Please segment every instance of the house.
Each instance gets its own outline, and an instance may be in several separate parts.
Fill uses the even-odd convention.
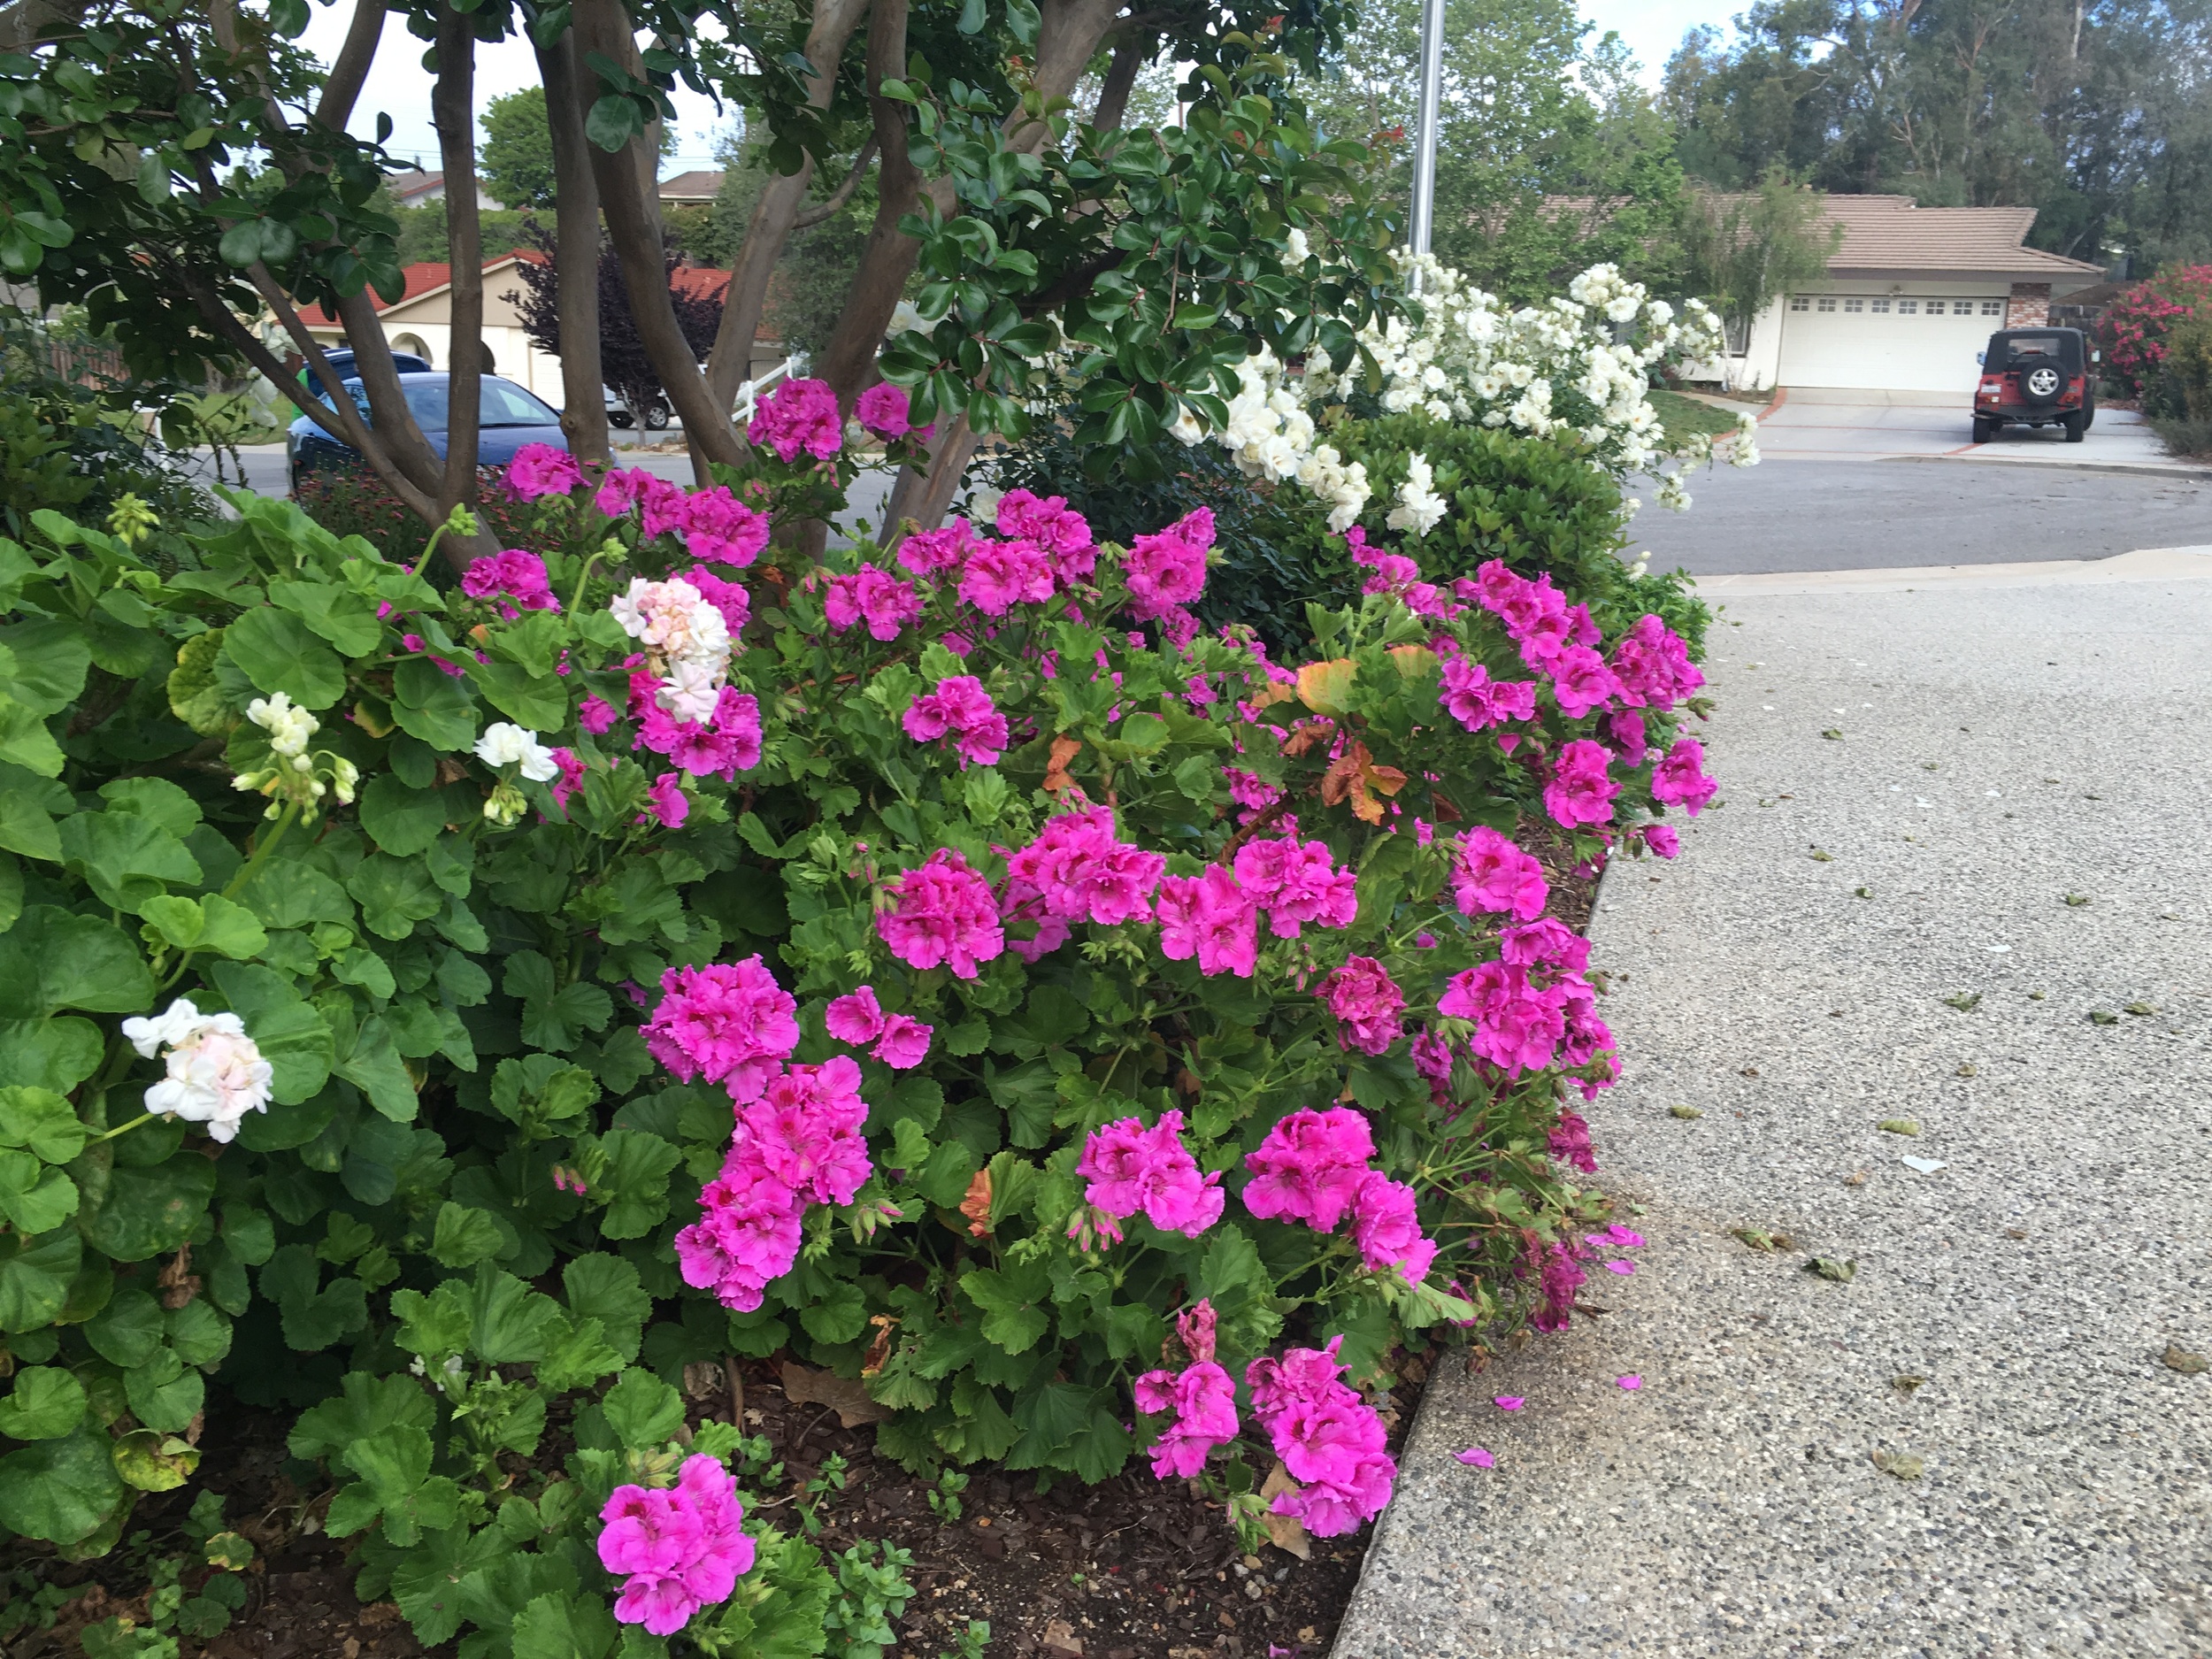
[[[517,305],[523,286],[517,269],[525,260],[543,263],[544,255],[521,250],[488,262],[484,265],[483,368],[521,384],[557,408],[564,399],[559,360],[532,345],[523,330]],[[423,263],[404,267],[403,297],[391,304],[372,296],[388,341],[394,350],[417,355],[440,371],[449,367],[451,329],[451,267],[446,263]],[[318,307],[305,307],[301,316],[311,336],[327,347],[343,342],[344,325]]]
[[[678,174],[659,183],[657,193],[662,207],[703,206],[711,204],[717,197],[725,175],[721,170],[695,170]]]
[[[1763,390],[1780,386],[1816,401],[1955,402],[1971,396],[1980,352],[1994,330],[2049,323],[2054,302],[2104,283],[2103,267],[2024,246],[2036,213],[2028,208],[1924,208],[1899,195],[1829,195],[1824,210],[1844,232],[1824,280],[1808,282],[1770,303],[1755,319],[1724,367],[1728,385]]]
[[[413,207],[445,200],[446,191],[444,176],[442,172],[428,172],[416,169],[385,176],[385,188],[396,206]],[[480,180],[476,188],[479,211],[502,211],[503,204],[487,194]]]

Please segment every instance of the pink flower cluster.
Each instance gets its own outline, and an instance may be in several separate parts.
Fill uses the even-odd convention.
[[[1655,769],[1651,787],[1654,798],[1664,803],[1682,805],[1694,818],[1718,789],[1716,782],[1702,773],[1703,746],[1697,739],[1683,738],[1677,741]]]
[[[650,1488],[633,1484],[617,1486],[600,1513],[604,1526],[595,1546],[602,1565],[611,1573],[627,1576],[614,1609],[622,1623],[642,1624],[653,1636],[669,1636],[681,1630],[698,1609],[724,1602],[733,1592],[737,1579],[755,1564],[756,1545],[740,1528],[744,1512],[733,1478],[716,1458],[699,1453],[685,1459],[673,1488]]]
[[[1419,565],[1413,558],[1368,546],[1363,527],[1355,525],[1344,534],[1351,562],[1371,572],[1360,589],[1364,595],[1395,594],[1416,614],[1442,620],[1456,615],[1465,607],[1454,603],[1441,588],[1422,580]]]
[[[1198,598],[1204,588],[1207,555],[1214,543],[1216,529],[1211,510],[1200,507],[1161,531],[1134,538],[1123,567],[1133,616],[1138,621],[1165,620],[1173,637],[1190,638],[1197,625],[1186,608]]]
[[[1290,1348],[1279,1361],[1265,1356],[1253,1361],[1245,1373],[1255,1413],[1291,1477],[1302,1483],[1298,1490],[1279,1494],[1271,1506],[1272,1512],[1298,1518],[1314,1537],[1342,1536],[1380,1512],[1388,1501],[1396,1471],[1381,1420],[1354,1389],[1340,1381],[1340,1336],[1322,1349]]]
[[[1548,919],[1501,932],[1501,960],[1478,965],[1454,976],[1438,1003],[1440,1014],[1474,1022],[1473,1052],[1511,1076],[1558,1063],[1570,1068],[1587,1065],[1612,1045],[1611,1033],[1595,1012],[1595,993],[1584,978],[1589,943],[1556,921]],[[1584,1084],[1586,1094],[1594,1093],[1594,1085]]]
[[[1200,1474],[1212,1448],[1234,1440],[1240,1429],[1235,1409],[1233,1378],[1216,1361],[1215,1315],[1209,1301],[1202,1299],[1177,1318],[1178,1333],[1191,1363],[1179,1373],[1158,1368],[1135,1379],[1133,1388],[1138,1409],[1148,1414],[1174,1413],[1174,1420],[1164,1429],[1150,1449],[1153,1471],[1157,1479],[1188,1478]]]
[[[729,488],[718,486],[689,492],[680,526],[692,556],[703,560],[741,567],[753,564],[770,541],[771,526],[765,515],[737,500]]]
[[[1071,923],[1087,920],[1103,926],[1152,918],[1152,891],[1160,885],[1166,863],[1163,855],[1146,852],[1118,839],[1112,808],[1101,806],[1052,818],[1030,844],[1009,856],[1004,913],[1009,919],[1033,919],[1037,925],[1033,940],[1015,941],[1014,949],[1031,963],[1066,941]]]
[[[695,1287],[712,1290],[725,1305],[743,1312],[760,1307],[766,1285],[790,1271],[799,1248],[803,1215],[809,1202],[849,1205],[872,1170],[862,1133],[869,1109],[857,1092],[862,1076],[855,1061],[841,1055],[818,1065],[793,1065],[773,1078],[757,1097],[741,1104],[732,1143],[718,1176],[702,1190],[700,1218],[677,1233],[674,1243],[682,1278]]]
[[[989,884],[970,867],[958,851],[941,848],[922,865],[885,884],[891,905],[876,912],[877,930],[893,953],[910,966],[922,970],[945,964],[960,979],[976,979],[980,964],[1001,955],[1006,945],[997,907]]]
[[[1378,1056],[1386,1053],[1402,1035],[1405,995],[1378,959],[1356,954],[1328,977],[1317,994],[1324,997],[1339,1023],[1338,1039],[1342,1048]]]
[[[1094,538],[1085,517],[1069,507],[1064,496],[1039,497],[1025,488],[1015,488],[1000,497],[995,520],[1001,534],[1033,546],[1044,553],[1056,585],[1064,588],[1088,581],[1094,572],[1096,558]]]
[[[1243,1193],[1245,1207],[1257,1217],[1297,1221],[1323,1233],[1333,1232],[1348,1214],[1352,1219],[1354,1240],[1371,1271],[1396,1269],[1409,1283],[1417,1283],[1432,1266],[1438,1248],[1420,1233],[1415,1190],[1369,1165],[1375,1150],[1366,1118],[1350,1108],[1333,1107],[1321,1111],[1303,1108],[1279,1120],[1244,1163],[1254,1177]]]
[[[1619,787],[1609,776],[1608,752],[1600,742],[1579,738],[1563,744],[1555,759],[1543,794],[1547,810],[1554,820],[1568,829],[1610,821]]]
[[[1479,733],[1510,720],[1527,721],[1534,719],[1536,682],[1494,680],[1483,665],[1458,654],[1443,659],[1441,698],[1446,710],[1469,731]]]
[[[1086,1201],[1100,1216],[1112,1219],[1100,1225],[1109,1237],[1118,1240],[1121,1232],[1110,1224],[1141,1212],[1158,1228],[1195,1238],[1220,1218],[1225,1206],[1218,1171],[1202,1176],[1182,1138],[1182,1113],[1170,1110],[1148,1130],[1137,1117],[1118,1119],[1090,1133],[1075,1172],[1087,1179]]]
[[[1463,914],[1503,913],[1526,922],[1540,915],[1548,899],[1548,886],[1540,863],[1502,833],[1486,826],[1478,826],[1462,833],[1456,843],[1452,874],[1455,901]]]
[[[683,718],[664,708],[659,694],[664,683],[641,666],[633,666],[628,710],[639,727],[631,747],[660,755],[695,778],[718,774],[728,780],[759,764],[763,752],[763,732],[757,697],[726,685],[718,691],[708,719],[697,721]],[[595,727],[580,708],[580,722],[589,731]]]
[[[1327,846],[1319,840],[1299,843],[1293,830],[1281,839],[1252,841],[1238,849],[1233,863],[1237,880],[1260,909],[1267,911],[1271,932],[1278,937],[1298,938],[1304,922],[1329,927],[1349,927],[1357,912],[1356,872],[1335,867]]]
[[[802,452],[817,460],[826,460],[839,453],[842,443],[842,425],[835,393],[827,382],[817,379],[785,380],[759,401],[748,428],[748,439],[752,445],[768,447],[785,463],[794,462]]]
[[[887,443],[911,434],[918,442],[926,442],[933,434],[934,425],[914,432],[911,426],[910,396],[903,388],[882,380],[863,392],[856,403],[855,415],[864,430]]]
[[[662,977],[663,997],[641,1032],[649,1053],[681,1082],[699,1077],[725,1085],[734,1102],[757,1099],[776,1071],[797,1047],[801,1035],[795,999],[782,989],[757,954],[736,964],[669,968]]]
[[[864,562],[856,572],[831,576],[825,595],[825,614],[833,630],[842,632],[864,622],[873,638],[885,643],[895,640],[922,611],[922,598],[914,585]]]
[[[1202,974],[1229,972],[1249,979],[1256,967],[1258,907],[1230,872],[1215,864],[1195,878],[1166,876],[1162,879],[1156,910],[1162,926],[1161,949],[1170,960],[1196,959]]]
[[[959,674],[941,680],[933,690],[918,695],[903,714],[902,724],[907,734],[919,743],[951,737],[964,771],[968,764],[990,765],[997,761],[1010,740],[1007,717],[997,710],[978,678]]]
[[[1686,643],[1654,614],[1641,617],[1617,642],[1609,666],[1620,689],[1621,702],[1632,707],[1668,710],[1706,684],[1704,675],[1691,663]]]
[[[500,600],[499,612],[505,619],[516,619],[523,611],[559,611],[561,607],[552,590],[542,557],[523,549],[511,549],[472,560],[463,574],[461,584],[464,594],[472,598]]]
[[[513,500],[527,503],[552,495],[567,495],[582,483],[582,471],[572,455],[566,450],[546,443],[531,443],[519,446],[510,464],[504,480],[504,488]]]
[[[894,1070],[912,1069],[926,1056],[934,1028],[905,1013],[885,1013],[872,987],[864,984],[854,992],[832,1000],[826,1010],[825,1025],[832,1037],[856,1047],[874,1043],[873,1057]]]

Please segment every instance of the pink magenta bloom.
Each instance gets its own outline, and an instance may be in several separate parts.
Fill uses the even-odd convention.
[[[1459,656],[1448,657],[1442,664],[1440,698],[1446,710],[1471,732],[1479,732],[1509,720],[1529,721],[1534,718],[1535,681],[1494,681],[1483,665]]]
[[[1503,928],[1499,934],[1501,960],[1509,965],[1531,968],[1548,968],[1578,974],[1586,968],[1591,950],[1590,941],[1555,918],[1546,918],[1526,925]]]
[[[1112,1217],[1124,1220],[1141,1210],[1156,1227],[1195,1238],[1221,1217],[1224,1204],[1219,1171],[1202,1176],[1181,1137],[1183,1120],[1179,1110],[1168,1110],[1150,1130],[1133,1116],[1104,1125],[1088,1135],[1075,1172],[1088,1180],[1085,1202]]]
[[[862,1133],[869,1109],[859,1094],[861,1071],[851,1058],[839,1055],[818,1065],[793,1065],[769,1082],[758,1097],[741,1105],[731,1156],[749,1160],[802,1197],[826,1203],[849,1204],[872,1170]]]
[[[1252,1362],[1245,1373],[1255,1411],[1290,1477],[1305,1484],[1301,1490],[1279,1494],[1271,1507],[1274,1513],[1299,1517],[1316,1536],[1335,1536],[1349,1532],[1380,1511],[1388,1500],[1395,1471],[1380,1419],[1358,1394],[1338,1379],[1343,1368],[1336,1362],[1342,1338],[1333,1338],[1325,1349],[1290,1349],[1279,1360],[1264,1356]]]
[[[1540,863],[1497,830],[1478,826],[1459,836],[1452,873],[1455,901],[1463,914],[1504,913],[1526,921],[1540,915],[1548,898],[1548,887]]]
[[[1557,1122],[1548,1133],[1548,1149],[1553,1159],[1571,1165],[1583,1173],[1596,1173],[1597,1167],[1587,1123],[1580,1115],[1563,1106]]]
[[[611,518],[623,517],[652,488],[664,482],[643,468],[629,469],[611,468],[605,474],[595,496],[595,505],[600,512]]]
[[[1477,1054],[1513,1075],[1548,1065],[1566,1035],[1565,994],[1559,987],[1540,988],[1531,984],[1525,971],[1500,963],[1488,963],[1454,976],[1438,1003],[1440,1014],[1474,1021],[1476,1030],[1471,1044]]]
[[[1176,1316],[1177,1335],[1191,1360],[1209,1363],[1216,1358],[1217,1318],[1209,1299],[1202,1298]]]
[[[1124,573],[1130,595],[1132,612],[1138,621],[1154,620],[1195,601],[1204,588],[1207,553],[1215,540],[1215,525],[1211,511],[1202,506],[1162,531],[1135,537],[1125,562]]]
[[[876,913],[878,931],[894,954],[912,968],[927,969],[945,964],[959,979],[976,979],[981,963],[995,958],[1005,948],[1005,940],[991,887],[956,851],[941,848],[921,866],[893,879],[885,887],[892,905]]]
[[[907,734],[919,743],[951,737],[964,771],[968,764],[995,764],[1008,743],[1009,731],[1006,717],[997,710],[979,680],[972,675],[946,677],[933,690],[918,695],[903,714],[902,724]]]
[[[1279,937],[1299,937],[1302,924],[1310,921],[1329,927],[1350,926],[1357,913],[1356,872],[1349,868],[1336,870],[1326,844],[1317,840],[1299,844],[1294,833],[1282,839],[1250,841],[1238,850],[1233,862],[1237,880],[1258,905],[1268,911],[1271,933]]]
[[[1455,1454],[1455,1460],[1466,1465],[1487,1469],[1494,1466],[1494,1455],[1486,1449],[1479,1447],[1472,1447]]]
[[[898,579],[874,565],[864,564],[856,572],[832,576],[825,594],[825,615],[833,631],[841,632],[864,621],[873,639],[887,642],[895,640],[905,626],[921,614],[922,597],[912,583]]]
[[[572,749],[564,747],[553,749],[550,754],[559,770],[559,775],[551,783],[550,791],[557,806],[565,810],[570,798],[581,785],[588,771],[586,764]]]
[[[497,598],[501,616],[511,620],[524,611],[545,610],[557,611],[562,608],[551,590],[544,562],[538,555],[518,549],[510,549],[471,561],[460,581],[464,594],[473,598]]]
[[[1150,1449],[1153,1471],[1157,1479],[1190,1478],[1201,1473],[1211,1448],[1235,1440],[1240,1427],[1234,1407],[1235,1383],[1227,1371],[1210,1358],[1195,1362],[1178,1374],[1162,1369],[1145,1373],[1134,1379],[1133,1393],[1138,1409],[1148,1414],[1172,1412],[1175,1419],[1164,1427]]]
[[[768,544],[772,527],[766,516],[736,499],[728,487],[717,486],[691,492],[673,516],[695,558],[741,567],[751,565]]]
[[[1338,1037],[1341,1048],[1373,1055],[1384,1055],[1402,1033],[1402,1016],[1405,996],[1378,959],[1355,955],[1326,979],[1317,994],[1325,997],[1339,1023]]]
[[[732,1476],[716,1458],[700,1453],[685,1459],[674,1489],[654,1489],[630,1484],[617,1487],[600,1513],[604,1526],[596,1546],[601,1563],[611,1573],[628,1575],[615,1607],[617,1619],[643,1624],[653,1636],[669,1636],[681,1630],[698,1609],[728,1601],[740,1577],[754,1566],[757,1546],[741,1529],[744,1511]]]
[[[1704,686],[1705,677],[1690,661],[1687,645],[1655,615],[1646,615],[1630,628],[1615,647],[1609,667],[1621,687],[1622,700],[1632,707],[1647,707],[1664,711]]]
[[[1241,978],[1251,978],[1256,964],[1258,909],[1231,872],[1218,865],[1210,865],[1199,878],[1163,877],[1156,910],[1162,926],[1162,953],[1172,961],[1196,957],[1202,974],[1232,972]]]
[[[573,492],[582,481],[581,469],[572,455],[565,449],[548,444],[534,442],[518,447],[503,479],[507,494],[518,502],[534,502],[549,495],[565,495]]]
[[[968,549],[961,571],[958,590],[961,598],[988,617],[1004,616],[1016,603],[1041,603],[1052,598],[1054,588],[1050,561],[1044,549],[1026,541],[978,541]]]
[[[754,446],[767,446],[785,463],[792,463],[803,452],[818,461],[836,456],[842,445],[842,424],[834,391],[825,380],[809,379],[784,380],[759,401],[748,429],[748,439]]]
[[[826,1026],[833,1037],[856,1047],[874,1042],[873,1057],[895,1070],[910,1069],[926,1057],[934,1028],[904,1013],[883,1013],[872,987],[864,985],[853,993],[831,1001],[826,1011]]]
[[[725,1085],[737,1102],[757,1098],[777,1067],[795,1049],[801,1035],[795,1003],[757,955],[735,964],[671,968],[662,975],[663,997],[642,1032],[649,1053],[680,1080],[687,1082],[697,1077]]]
[[[1550,661],[1554,695],[1562,714],[1570,718],[1581,718],[1603,706],[1619,694],[1620,685],[1602,659],[1593,649],[1578,644],[1563,647]]]
[[[1608,776],[1609,757],[1602,745],[1589,740],[1576,740],[1563,746],[1543,794],[1547,810],[1555,821],[1570,829],[1610,820],[1618,786]]]
[[[725,1306],[743,1312],[760,1308],[765,1286],[789,1271],[800,1248],[805,1200],[788,1185],[770,1174],[748,1147],[733,1144],[718,1177],[702,1189],[700,1219],[676,1233],[674,1243],[682,1278],[691,1286],[713,1291]]]
[[[887,443],[908,435],[911,430],[910,395],[903,388],[881,380],[859,395],[854,412],[863,428]],[[933,425],[914,435],[924,442],[933,433]]]
[[[1164,856],[1146,852],[1117,838],[1112,808],[1099,806],[1049,818],[1033,841],[1009,857],[1009,904],[1034,904],[1047,917],[1066,921],[1088,920],[1103,926],[1152,918],[1152,894],[1161,881],[1165,865]]]
[[[1373,1272],[1395,1268],[1409,1284],[1418,1283],[1425,1275],[1437,1252],[1437,1246],[1421,1233],[1415,1189],[1377,1171],[1371,1170],[1363,1176],[1353,1203],[1353,1238],[1361,1252],[1363,1263]]]
[[[1697,739],[1681,738],[1676,741],[1655,770],[1651,787],[1654,798],[1664,803],[1682,805],[1694,818],[1717,791],[1717,784],[1702,773],[1703,746]]]
[[[655,779],[649,787],[649,815],[664,827],[679,829],[687,818],[690,808],[688,800],[682,792],[678,774],[671,772]]]
[[[762,731],[756,697],[725,685],[717,695],[710,721],[695,722],[678,718],[661,707],[650,676],[643,676],[642,694],[633,698],[641,725],[634,744],[662,755],[696,778],[717,773],[732,780],[740,770],[752,770],[762,758]]]
[[[1354,1203],[1374,1149],[1370,1125],[1362,1112],[1344,1106],[1324,1110],[1299,1109],[1279,1120],[1244,1163],[1254,1177],[1242,1194],[1245,1206],[1255,1217],[1297,1221],[1323,1233],[1333,1231]]]
[[[1663,859],[1671,860],[1678,856],[1679,849],[1678,837],[1672,826],[1662,824],[1650,824],[1643,826],[1643,841],[1654,855]]]
[[[579,704],[577,713],[578,724],[583,731],[595,735],[603,734],[613,726],[619,716],[615,707],[594,693],[586,696]]]
[[[897,562],[918,577],[929,578],[960,567],[971,549],[981,544],[965,517],[956,517],[949,526],[909,535],[899,545]]]
[[[1064,496],[1039,497],[1027,489],[1016,488],[1001,496],[995,520],[1001,535],[1031,543],[1046,552],[1056,584],[1064,587],[1089,580],[1095,568],[1096,552],[1093,533],[1083,516],[1068,507]]]
[[[681,577],[721,614],[733,641],[750,620],[750,594],[741,582],[727,580],[703,565],[695,565],[681,573]]]

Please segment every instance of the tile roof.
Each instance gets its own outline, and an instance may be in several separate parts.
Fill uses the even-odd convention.
[[[1830,219],[1844,227],[1843,241],[1829,262],[1832,273],[1859,270],[1947,271],[2062,276],[2101,275],[2104,267],[2024,246],[2024,238],[2035,221],[2036,210],[2024,207],[1923,208],[1903,196],[1829,195],[1823,204]]]
[[[385,185],[392,197],[403,204],[409,198],[442,185],[443,181],[442,173],[416,169],[386,175]]]
[[[661,200],[692,203],[711,201],[718,192],[725,173],[719,170],[695,170],[676,175],[659,183],[657,190]]]
[[[446,287],[451,282],[451,265],[445,262],[426,262],[408,265],[403,269],[403,292],[399,300],[388,303],[372,291],[372,303],[379,314]],[[483,272],[488,275],[511,264],[525,260],[545,263],[547,256],[531,250],[518,250],[484,262]],[[328,314],[319,305],[302,307],[301,317],[306,326],[325,328],[341,326],[340,319]]]

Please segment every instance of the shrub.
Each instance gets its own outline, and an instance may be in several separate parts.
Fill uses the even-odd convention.
[[[187,1482],[211,1372],[242,1398],[306,1403],[289,1448],[330,1471],[329,1532],[355,1544],[361,1594],[396,1600],[424,1642],[512,1640],[516,1653],[661,1654],[664,1632],[718,1654],[808,1653],[901,1600],[887,1572],[734,1517],[754,1465],[732,1425],[680,1440],[686,1364],[782,1349],[865,1382],[893,1456],[1102,1479],[1147,1451],[1157,1473],[1202,1476],[1249,1524],[1271,1458],[1294,1479],[1274,1507],[1333,1532],[1374,1513],[1393,1473],[1361,1386],[1387,1380],[1396,1351],[1479,1325],[1564,1322],[1602,1205],[1565,1089],[1601,1087],[1614,1070],[1575,937],[1539,916],[1546,883],[1507,833],[1548,817],[1574,858],[1670,841],[1646,810],[1711,794],[1674,712],[1697,676],[1655,619],[1596,653],[1589,619],[1549,588],[1487,567],[1455,597],[1379,565],[1391,588],[1319,620],[1317,661],[1277,670],[1240,635],[1190,637],[1207,527],[1195,517],[1119,549],[1034,500],[1001,503],[1001,541],[952,529],[821,571],[767,549],[769,518],[822,516],[852,472],[805,381],[764,413],[758,476],[690,494],[635,472],[566,495],[567,457],[526,455],[535,533],[446,592],[285,504],[237,495],[238,523],[189,537],[194,568],[165,578],[128,538],[39,513],[36,550],[0,543],[6,737],[0,748],[0,1320],[17,1370],[0,1412],[0,1524],[81,1556],[112,1547],[138,1494]]]
[[[357,537],[369,543],[386,563],[411,565],[423,543],[422,521],[393,495],[373,471],[365,466],[312,470],[301,478],[296,495],[300,505],[314,522],[338,537]],[[532,518],[499,488],[503,469],[488,466],[480,469],[478,516],[483,527],[503,545],[517,544],[531,534]]]
[[[2098,326],[2097,338],[2104,355],[2103,374],[2127,400],[2144,399],[2155,392],[2170,333],[2181,323],[2200,312],[2212,294],[2212,265],[2176,266],[2131,288],[2108,306]]]

